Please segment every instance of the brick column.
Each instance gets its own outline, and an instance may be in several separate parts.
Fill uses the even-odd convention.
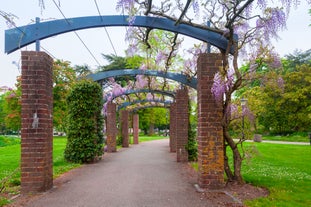
[[[53,60],[50,56],[43,52],[25,51],[21,52],[22,66],[21,85],[22,89],[21,108],[21,115],[22,119],[21,126],[21,193],[33,193],[45,191],[49,189],[53,186],[53,160],[52,156],[53,148],[53,120],[52,116],[53,108],[53,96],[52,92],[53,84],[52,70]]]
[[[188,160],[188,153],[185,147],[187,145],[188,139],[188,122],[189,118],[188,109],[188,101],[189,97],[188,94],[188,90],[185,88],[177,91],[176,96],[176,113],[175,111],[176,119],[176,133],[175,131],[176,139],[176,146],[177,158],[177,162],[187,162]]]
[[[129,126],[128,122],[129,112],[126,110],[122,110],[121,113],[121,122],[122,138],[122,147],[129,147],[129,134],[128,129],[129,131]]]
[[[175,116],[176,110],[176,103],[172,103],[170,106],[170,129],[169,138],[170,152],[176,152],[176,114]]]
[[[107,105],[107,119],[106,128],[107,138],[106,142],[107,146],[107,152],[116,152],[116,138],[117,134],[116,117],[116,104],[112,103],[113,102],[108,102]]]
[[[133,144],[138,144],[139,142],[139,115],[137,114],[133,114]]]
[[[222,105],[217,104],[211,91],[214,75],[222,65],[222,54],[201,54],[198,59],[198,84],[197,88],[198,104],[198,164],[199,168],[198,173],[198,183],[201,188],[217,189],[223,186],[224,182],[224,163],[223,134],[221,121],[222,119]]]

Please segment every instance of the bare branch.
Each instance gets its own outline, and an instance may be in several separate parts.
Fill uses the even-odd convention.
[[[191,1],[192,0],[187,0],[187,2],[179,18],[175,23],[175,26],[179,24],[185,15],[190,5]]]

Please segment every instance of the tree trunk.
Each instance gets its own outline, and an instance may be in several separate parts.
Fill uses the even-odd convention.
[[[149,133],[150,137],[152,135],[154,135],[154,123],[150,123],[149,128]]]
[[[227,148],[225,144],[224,151],[224,169],[227,176],[228,182],[233,182],[234,176],[230,168],[229,164],[229,160],[226,152],[226,148]]]
[[[225,152],[224,162],[225,172],[227,176],[228,180],[228,182],[235,182],[239,184],[243,184],[245,182],[244,181],[241,174],[242,158],[236,143],[234,141],[231,137],[228,132],[228,128],[226,126],[222,127],[224,128],[223,131],[225,140],[232,151],[233,155],[233,170],[230,168],[228,156],[227,155],[225,151],[224,154]]]
[[[241,174],[242,158],[240,153],[238,149],[238,147],[234,147],[236,148],[232,149],[233,151],[233,155],[234,161],[233,159],[234,165],[234,182],[237,182],[239,184],[243,184],[244,182],[244,181]]]

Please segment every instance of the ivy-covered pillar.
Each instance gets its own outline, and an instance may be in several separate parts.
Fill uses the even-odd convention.
[[[177,158],[177,162],[187,162],[188,160],[188,151],[186,150],[186,146],[188,142],[188,123],[189,119],[188,108],[189,101],[187,100],[189,99],[187,87],[183,89],[179,89],[176,94],[176,110],[175,114],[176,118],[176,129],[175,133],[176,137],[176,146]]]
[[[21,86],[22,90],[21,107],[21,189],[21,193],[33,193],[45,191],[49,189],[53,186],[53,160],[52,156],[53,152],[53,119],[52,115],[53,109],[53,96],[52,92],[53,86],[53,72],[52,68],[53,64],[53,60],[50,56],[43,52],[26,51],[22,51],[22,63]]]
[[[201,188],[217,189],[223,187],[224,183],[224,152],[223,141],[222,118],[222,105],[218,104],[217,103],[211,91],[213,85],[215,72],[216,74],[222,65],[222,54],[207,53],[209,54],[202,54],[199,56],[197,64],[198,70],[197,78],[198,78],[197,92],[198,108],[198,183]]]
[[[106,142],[107,146],[107,152],[116,152],[116,138],[117,134],[116,117],[116,104],[112,103],[113,102],[108,102],[107,105],[107,114],[106,121],[107,119],[106,128],[107,138]]]
[[[169,140],[170,152],[176,152],[176,113],[175,115],[176,111],[176,104],[175,102],[170,105],[170,125]]]
[[[121,113],[121,125],[122,141],[122,147],[129,147],[129,125],[128,121],[129,115],[129,111],[125,110],[122,110]]]
[[[139,115],[137,114],[133,114],[133,144],[138,144],[139,142]]]

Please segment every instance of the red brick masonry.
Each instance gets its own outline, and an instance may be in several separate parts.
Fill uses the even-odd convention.
[[[21,131],[21,193],[29,193],[45,191],[49,189],[53,186],[53,160],[52,156],[53,144],[53,119],[52,115],[53,107],[53,93],[52,95],[53,81],[52,72],[53,60],[50,56],[43,52],[26,51],[22,51],[22,73],[21,77],[22,97],[21,101],[22,105],[21,116],[22,116]]]
[[[199,168],[198,173],[198,183],[201,188],[205,188],[216,189],[222,187],[224,183],[224,172],[223,139],[223,134],[221,121],[222,117],[222,105],[217,104],[211,91],[214,75],[222,65],[222,58],[221,54],[201,54],[198,59],[197,68],[198,66],[198,75],[197,73],[198,81],[197,91],[198,101],[198,164]]]
[[[117,134],[116,117],[116,104],[112,103],[113,102],[108,102],[107,105],[107,120],[106,127],[107,133],[106,131],[107,137],[106,143],[107,145],[107,152],[116,152],[116,138]]]
[[[188,142],[188,123],[189,119],[188,104],[189,99],[188,92],[187,88],[185,88],[177,91],[176,96],[176,110],[175,114],[176,118],[176,133],[175,131],[176,137],[176,144],[177,162],[188,162],[188,152],[185,148]]]

